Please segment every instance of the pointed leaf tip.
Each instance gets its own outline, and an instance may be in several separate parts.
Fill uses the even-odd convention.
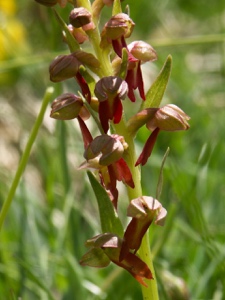
[[[167,86],[171,72],[172,66],[172,56],[170,55],[169,54],[158,76],[149,89],[146,95],[146,100],[142,104],[141,110],[147,108],[156,107],[154,108],[159,107],[159,106],[161,102]]]

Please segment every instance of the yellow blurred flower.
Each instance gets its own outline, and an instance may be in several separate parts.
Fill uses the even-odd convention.
[[[7,16],[11,16],[15,15],[16,11],[16,5],[14,0],[0,0],[0,9],[1,13],[5,14]]]
[[[27,47],[26,40],[25,28],[20,20],[16,17],[16,13],[17,9],[16,4],[14,0],[0,0],[0,43],[1,47],[0,52],[0,61],[4,60],[8,58],[14,57],[18,55],[18,52],[26,51]]]

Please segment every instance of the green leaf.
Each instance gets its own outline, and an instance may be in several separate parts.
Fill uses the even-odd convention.
[[[171,71],[172,63],[172,57],[173,56],[169,55],[163,67],[158,76],[151,86],[146,95],[146,100],[143,102],[140,110],[147,108],[155,107],[159,107],[160,104],[167,86]]]
[[[88,176],[97,200],[98,204],[99,211],[101,223],[102,231],[106,233],[112,233],[116,234],[120,237],[124,236],[123,235],[123,227],[120,220],[110,199],[106,191],[98,181],[94,175],[89,171],[87,171]]]
[[[122,13],[121,3],[120,0],[115,0],[113,5],[112,16],[116,15],[117,14]]]

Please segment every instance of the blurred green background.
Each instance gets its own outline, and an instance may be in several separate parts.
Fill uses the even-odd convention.
[[[160,200],[169,213],[165,226],[161,228],[154,226],[150,231],[150,235],[155,266],[159,283],[160,299],[224,300],[225,294],[225,207],[224,203],[225,193],[225,46],[225,0],[209,1],[180,0],[168,1],[143,1],[124,1],[123,6],[129,3],[131,17],[136,24],[131,40],[143,39],[154,47],[158,54],[158,61],[143,65],[143,70],[146,90],[150,86],[169,53],[173,58],[173,67],[171,77],[163,102],[178,104],[191,118],[191,128],[187,132],[161,133],[148,164],[143,168],[142,177],[144,194],[155,196],[161,161],[166,149],[170,146],[170,153],[165,165],[163,189]],[[101,232],[96,202],[88,183],[85,172],[76,170],[82,160],[83,145],[76,121],[58,122],[49,118],[49,108],[34,146],[27,166],[0,236],[0,299],[36,299],[91,300],[98,299],[121,300],[142,299],[139,285],[129,274],[112,265],[104,269],[93,269],[79,266],[79,260],[86,251],[84,244],[87,239]],[[29,134],[38,113],[46,87],[51,86],[48,73],[48,65],[55,56],[69,51],[62,40],[60,29],[51,10],[32,1],[0,0],[0,206],[6,198]],[[77,88],[72,80],[62,84],[54,84],[56,97],[62,91],[75,92]],[[137,152],[140,152],[148,133],[142,128],[137,137]],[[69,4],[64,10],[56,7],[66,22],[71,8]],[[110,16],[111,8],[104,8],[103,22]],[[119,207],[121,217],[125,213],[126,200]]]

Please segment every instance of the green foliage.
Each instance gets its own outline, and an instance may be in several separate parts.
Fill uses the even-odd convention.
[[[157,63],[146,64],[144,79],[148,88],[157,76],[168,53],[173,56],[173,70],[162,103],[177,103],[191,116],[191,129],[184,133],[160,134],[151,158],[142,171],[144,195],[154,194],[158,179],[163,156],[168,146],[171,150],[164,167],[164,178],[160,201],[169,213],[163,229],[155,227],[150,236],[158,272],[161,299],[174,299],[168,291],[169,287],[168,274],[173,283],[181,278],[188,288],[191,299],[223,299],[225,292],[225,272],[224,259],[225,245],[224,197],[225,133],[224,86],[225,68],[223,38],[210,39],[209,32],[219,34],[224,31],[223,13],[224,1],[211,2],[179,1],[162,2],[143,0],[142,6],[138,1],[130,1],[131,15],[136,24],[135,31],[143,36],[157,51],[159,59]],[[57,123],[49,118],[47,114],[31,155],[21,183],[14,197],[12,206],[0,235],[0,294],[2,299],[61,299],[66,300],[83,299],[92,300],[96,299],[123,300],[142,299],[138,284],[126,272],[112,266],[99,270],[81,267],[78,262],[86,250],[85,241],[100,232],[98,211],[95,197],[89,189],[85,173],[76,169],[82,160],[83,145],[75,123]],[[7,195],[27,137],[36,118],[45,89],[49,85],[48,66],[52,58],[66,49],[65,45],[59,42],[60,28],[51,10],[23,0],[19,3],[16,17],[26,30],[26,39],[22,42],[29,46],[22,49],[11,44],[4,60],[0,61],[0,99],[2,109],[0,113],[1,150],[0,169],[0,203],[1,207]],[[141,149],[148,133],[143,127],[136,137],[137,144]],[[74,91],[74,83],[70,82],[62,85],[57,83],[56,89]],[[129,1],[122,1],[122,7],[126,5]],[[194,40],[187,37],[200,36]],[[62,16],[67,16],[69,11],[65,11]]]
[[[143,103],[141,107],[141,110],[146,108],[155,107],[159,107],[163,98],[169,79],[171,71],[172,65],[172,59],[171,55],[169,55],[162,69],[156,79],[152,84],[149,89],[146,95],[146,99]]]
[[[96,197],[98,203],[100,218],[101,222],[102,232],[107,233],[113,233],[121,237],[123,236],[123,228],[119,218],[118,217],[114,207],[113,206],[112,202],[109,197],[109,196],[105,190],[95,177],[89,170],[87,173],[92,187]]]

